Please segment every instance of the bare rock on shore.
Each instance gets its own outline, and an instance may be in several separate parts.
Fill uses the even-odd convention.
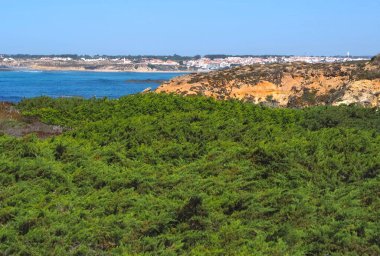
[[[149,87],[145,89],[140,93],[144,94],[152,92],[152,88],[150,87]]]

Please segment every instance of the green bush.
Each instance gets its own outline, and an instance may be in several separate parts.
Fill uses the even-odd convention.
[[[26,115],[39,117],[42,121],[67,127],[68,131],[59,136],[43,140],[31,135],[20,139],[0,134],[0,254],[7,255],[340,255],[379,255],[380,177],[380,114],[377,110],[350,106],[295,109],[276,109],[235,101],[218,101],[202,97],[184,97],[161,94],[147,94],[123,97],[117,100],[101,99],[59,99],[41,98],[24,100],[17,106]]]

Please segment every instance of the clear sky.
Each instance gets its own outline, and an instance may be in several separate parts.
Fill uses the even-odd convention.
[[[165,0],[0,0],[0,53],[57,54],[69,53],[84,54],[153,54],[157,55],[176,54],[184,55],[207,54],[273,54],[306,55],[344,55],[348,50],[353,55],[373,55],[380,52],[380,0]]]

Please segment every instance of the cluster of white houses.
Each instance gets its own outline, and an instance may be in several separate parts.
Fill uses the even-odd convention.
[[[7,64],[12,64],[24,62],[43,62],[62,63],[60,64],[69,63],[84,64],[88,63],[97,64],[138,64],[160,66],[185,67],[192,70],[204,70],[204,71],[228,68],[236,66],[240,66],[257,64],[280,63],[302,62],[313,63],[323,63],[342,62],[358,60],[368,60],[368,58],[362,58],[346,56],[347,57],[328,57],[306,56],[289,56],[241,57],[209,58],[205,57],[178,62],[169,58],[164,59],[151,57],[152,58],[141,58],[137,59],[129,58],[105,57],[83,57],[78,59],[74,59],[69,57],[48,57],[20,59],[16,57],[4,57],[0,55],[0,64],[6,65]]]

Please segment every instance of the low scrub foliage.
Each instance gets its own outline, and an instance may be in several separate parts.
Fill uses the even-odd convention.
[[[380,255],[380,231],[380,113],[375,110],[352,106],[307,108],[303,109],[276,109],[235,101],[218,101],[202,97],[185,97],[161,94],[146,94],[123,97],[117,100],[101,99],[62,99],[40,98],[25,100],[17,105],[24,115],[37,117],[44,122],[68,128],[64,134],[46,139],[39,139],[33,135],[17,138],[0,134],[0,255],[300,255]]]

